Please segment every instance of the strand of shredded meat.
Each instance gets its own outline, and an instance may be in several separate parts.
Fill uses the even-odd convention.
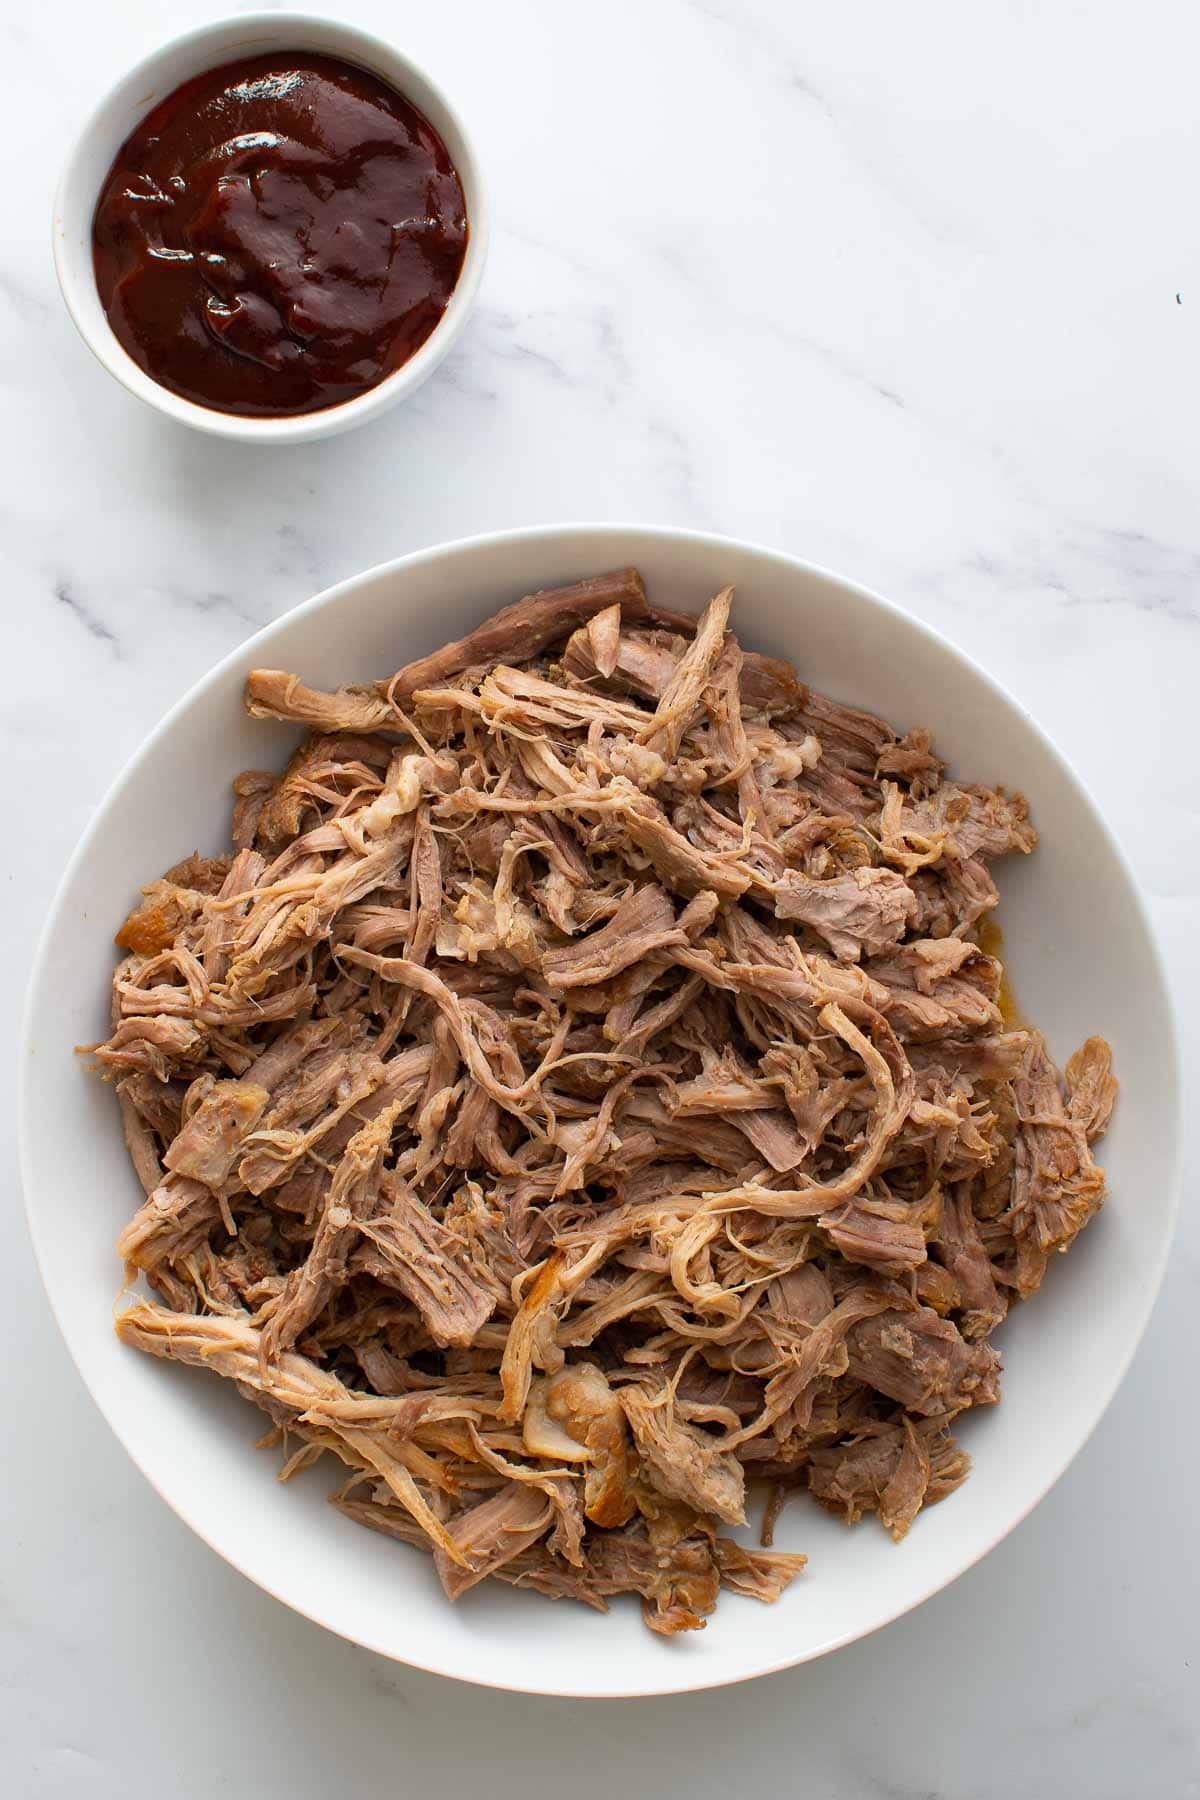
[[[156,1293],[119,1317],[128,1344],[225,1375],[268,1413],[288,1474],[329,1453],[350,1471],[334,1499],[344,1515],[429,1552],[451,1599],[488,1577],[596,1606],[631,1592],[658,1633],[702,1627],[721,1589],[774,1601],[805,1559],[736,1543],[755,1480],[770,1482],[769,1522],[792,1487],[852,1521],[872,1511],[896,1539],[967,1476],[953,1421],[1000,1396],[993,1332],[1100,1207],[1104,1185],[1089,1145],[1106,1127],[1116,1095],[1107,1045],[1092,1037],[1058,1075],[1041,1037],[1001,1009],[1001,968],[980,937],[997,897],[990,864],[1037,841],[1020,797],[950,778],[926,737],[810,692],[789,665],[744,651],[729,630],[729,589],[693,620],[652,608],[636,571],[624,570],[518,601],[464,639],[374,684],[327,694],[280,670],[250,674],[247,708],[308,733],[282,774],[238,777],[229,852],[184,861],[150,884],[119,932],[111,1036],[90,1053],[115,1090],[143,1201],[120,1236],[120,1252]]]

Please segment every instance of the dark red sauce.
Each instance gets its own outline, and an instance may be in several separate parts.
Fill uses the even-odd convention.
[[[445,146],[425,117],[393,88],[357,67],[322,55],[276,53],[221,66],[181,86],[146,117],[120,150],[99,197],[93,229],[95,271],[101,301],[120,343],[151,378],[190,401],[228,413],[255,416],[300,414],[341,403],[371,388],[406,362],[436,328],[462,269],[468,231],[462,186]]]

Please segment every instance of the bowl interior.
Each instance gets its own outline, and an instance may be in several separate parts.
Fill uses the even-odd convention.
[[[99,809],[55,900],[34,972],[24,1048],[23,1153],[30,1220],[47,1289],[74,1357],[111,1425],[161,1494],[217,1551],[275,1595],[323,1624],[390,1657],[485,1684],[584,1695],[660,1692],[731,1681],[802,1660],[870,1631],[933,1593],[997,1542],[1047,1489],[1096,1423],[1126,1366],[1150,1312],[1169,1242],[1177,1165],[1176,1073],[1170,1012],[1157,954],[1127,869],[1088,797],[1021,709],[945,642],[864,591],[780,555],[692,534],[612,527],[517,532],[426,552],[360,576],[284,617],[213,671],[161,724]],[[777,1542],[810,1553],[809,1573],[772,1609],[726,1594],[706,1631],[669,1644],[646,1633],[632,1603],[603,1616],[487,1585],[451,1609],[426,1558],[349,1524],[324,1503],[337,1474],[320,1466],[284,1489],[274,1482],[272,1457],[252,1449],[262,1419],[221,1381],[147,1359],[117,1344],[111,1318],[120,1275],[112,1240],[141,1197],[122,1143],[114,1100],[71,1056],[71,1045],[105,1035],[112,932],[144,882],[193,849],[212,852],[227,845],[230,779],[243,767],[281,766],[292,742],[283,728],[248,722],[239,701],[245,671],[263,663],[297,670],[317,685],[374,677],[466,630],[489,610],[530,590],[636,561],[658,601],[695,611],[725,581],[736,584],[735,625],[747,646],[792,657],[811,683],[905,725],[927,725],[957,772],[1023,789],[1043,840],[1036,856],[1000,864],[1001,917],[1017,998],[1061,1059],[1093,1030],[1112,1040],[1123,1093],[1104,1152],[1113,1198],[1031,1305],[1016,1310],[997,1338],[1006,1362],[1003,1404],[964,1425],[975,1473],[961,1490],[922,1516],[899,1549],[869,1520],[851,1533],[799,1498],[784,1513]]]
[[[103,100],[79,136],[66,164],[55,201],[53,225],[54,255],[64,298],[82,337],[103,365],[132,392],[176,419],[211,433],[261,443],[296,442],[350,428],[419,386],[446,354],[469,310],[481,277],[489,237],[486,198],[477,160],[460,121],[431,79],[397,50],[370,34],[334,20],[302,14],[266,13],[219,21],[178,37],[139,63]],[[122,144],[151,108],[190,78],[224,62],[277,50],[304,50],[327,53],[363,67],[399,89],[430,121],[444,142],[462,180],[469,227],[467,250],[459,280],[439,324],[415,354],[389,377],[360,396],[322,411],[277,419],[244,418],[196,405],[158,384],[129,356],[109,326],[96,286],[92,253],[92,223],[99,191]]]

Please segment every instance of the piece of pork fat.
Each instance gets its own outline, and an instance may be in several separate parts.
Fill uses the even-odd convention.
[[[1000,1359],[987,1343],[967,1343],[953,1322],[922,1306],[909,1311],[889,1309],[857,1323],[847,1335],[848,1366],[851,1376],[916,1413],[928,1415],[958,1412],[970,1406],[997,1402]]]
[[[542,590],[500,610],[463,638],[405,666],[390,680],[379,684],[379,691],[405,704],[418,689],[437,687],[468,670],[517,660],[528,661],[597,614],[618,603],[624,619],[644,621],[649,617],[644,585],[636,569],[627,568],[558,588]]]
[[[818,1502],[851,1524],[872,1510],[897,1543],[904,1537],[922,1506],[936,1503],[960,1486],[969,1472],[970,1460],[937,1419],[915,1419],[901,1413],[897,1422],[866,1425],[852,1442],[814,1449],[807,1464],[809,1491]]]
[[[592,1362],[567,1364],[553,1376],[537,1378],[531,1385],[522,1423],[523,1444],[530,1455],[555,1461],[587,1463],[584,1478],[584,1513],[596,1526],[616,1527],[627,1523],[636,1510],[625,1416],[621,1403],[601,1369]]]
[[[653,1392],[636,1385],[623,1388],[618,1395],[642,1462],[644,1475],[661,1494],[733,1524],[745,1523],[745,1475],[736,1459],[722,1450],[720,1443],[677,1417],[672,1394],[666,1385]]]
[[[913,894],[904,879],[892,870],[863,867],[819,881],[792,870],[773,886],[776,917],[801,922],[822,937],[837,958],[846,962],[856,962],[862,957],[883,954],[900,942],[916,911]]]
[[[434,1343],[440,1347],[470,1345],[496,1308],[497,1291],[481,1282],[468,1259],[462,1239],[437,1218],[402,1179],[392,1174],[381,1181],[381,1205],[370,1217],[363,1218],[358,1227],[374,1253],[366,1263],[375,1278],[403,1293],[417,1308]]]

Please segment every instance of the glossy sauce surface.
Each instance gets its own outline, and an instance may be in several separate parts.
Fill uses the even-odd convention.
[[[250,416],[296,415],[338,404],[373,387],[408,360],[438,325],[461,271],[468,231],[461,181],[440,138],[422,114],[384,81],[346,62],[314,54],[276,53],[221,66],[183,85],[155,107],[125,142],[102,189],[93,223],[94,264],[101,302],[121,344],[149,376],[203,407]]]

